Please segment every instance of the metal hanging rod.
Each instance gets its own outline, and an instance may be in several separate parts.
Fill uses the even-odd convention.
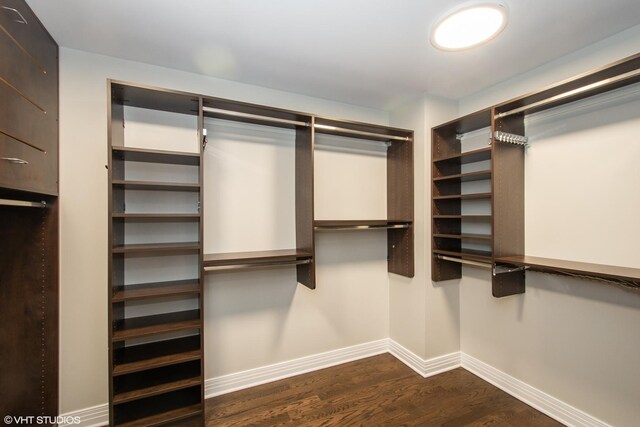
[[[335,131],[343,133],[361,136],[366,136],[386,139],[390,140],[403,141],[408,141],[411,139],[409,137],[405,137],[393,135],[389,135],[376,133],[372,132],[361,131],[345,128],[333,126],[318,124],[314,124],[314,128],[317,129]]]
[[[303,259],[301,260],[297,260],[278,262],[270,262],[250,263],[242,264],[226,265],[218,266],[204,267],[204,272],[213,272],[234,270],[256,268],[271,267],[275,267],[290,266],[307,264],[311,263],[311,259]]]
[[[251,119],[275,123],[292,125],[297,126],[302,126],[307,127],[311,125],[308,122],[285,119],[277,118],[268,116],[246,113],[215,108],[209,107],[203,107],[203,111],[205,112],[235,117]]]
[[[534,108],[550,104],[560,100],[592,90],[602,86],[613,84],[635,77],[640,76],[640,68],[623,74],[596,82],[541,100],[515,109],[500,113],[495,116],[497,118],[501,118],[516,114]]]
[[[528,142],[528,137],[510,133],[499,131],[494,131],[494,139],[497,141],[517,145],[527,146]]]
[[[479,267],[487,269],[491,269],[492,268],[492,264],[491,263],[487,263],[469,260],[459,258],[455,258],[447,256],[441,255],[437,255],[437,258],[440,259],[448,261],[456,262],[461,264],[465,264]]]
[[[388,229],[405,229],[411,226],[408,224],[394,224],[390,225],[364,225],[342,226],[314,226],[314,229],[320,231],[338,231],[361,230]]]
[[[5,199],[0,199],[0,205],[8,206],[27,207],[46,208],[47,204],[45,201],[37,202],[19,200]]]
[[[246,113],[210,107],[203,107],[203,111],[205,112],[233,117],[252,119],[269,122],[298,126],[309,127],[310,123],[302,121],[290,120],[255,114]],[[410,137],[405,137],[393,135],[389,135],[371,132],[362,131],[339,127],[319,124],[312,125],[315,129],[335,131],[347,134],[372,137],[390,140],[403,141],[409,141]]]

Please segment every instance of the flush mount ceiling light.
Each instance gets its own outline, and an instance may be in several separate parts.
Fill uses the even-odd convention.
[[[479,3],[467,4],[449,13],[437,22],[431,33],[431,43],[437,48],[442,50],[453,51],[468,49],[484,43],[496,37],[506,26],[508,13],[506,5],[501,2],[495,3]]]

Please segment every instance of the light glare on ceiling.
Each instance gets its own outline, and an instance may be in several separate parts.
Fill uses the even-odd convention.
[[[501,3],[483,3],[464,7],[449,14],[438,22],[432,31],[431,40],[432,44],[439,49],[452,51],[467,49],[489,41],[500,33],[505,27],[507,23],[507,7]]]

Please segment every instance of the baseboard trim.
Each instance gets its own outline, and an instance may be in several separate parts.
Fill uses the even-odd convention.
[[[497,387],[514,397],[562,423],[569,426],[582,427],[610,427],[610,425],[574,407],[527,384],[475,358],[464,353],[461,353],[461,366],[465,369]]]
[[[393,340],[389,338],[389,353],[419,374],[424,378],[448,371],[460,367],[461,363],[460,352],[456,352],[449,354],[429,359],[423,359],[413,353]]]
[[[109,424],[109,409],[108,404],[104,404],[62,414],[60,416],[64,422],[59,423],[59,427],[97,427],[104,426]]]
[[[205,398],[209,398],[263,384],[329,367],[388,352],[388,339],[380,340],[317,354],[240,372],[226,375],[205,380]]]

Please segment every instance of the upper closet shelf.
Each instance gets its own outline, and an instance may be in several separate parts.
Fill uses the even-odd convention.
[[[495,262],[505,264],[526,267],[533,271],[600,280],[617,284],[628,289],[640,292],[640,269],[636,268],[606,265],[546,258],[530,256],[512,256],[495,258]]]
[[[314,220],[314,229],[318,231],[338,231],[361,230],[384,229],[403,229],[411,227],[413,221],[405,220]]]
[[[203,258],[203,266],[205,272],[211,272],[225,270],[230,270],[261,267],[271,267],[292,265],[307,264],[311,263],[313,255],[311,252],[295,249],[290,249],[286,250],[276,250],[210,254],[205,254]]]
[[[597,70],[570,79],[533,93],[522,96],[495,106],[495,117],[500,118],[520,114],[530,114],[563,105],[636,83],[640,81],[640,53],[631,57],[626,58]]]

